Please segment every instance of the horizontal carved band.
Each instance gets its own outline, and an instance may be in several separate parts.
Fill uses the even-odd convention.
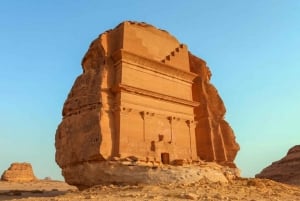
[[[119,86],[113,88],[113,91],[116,92],[124,91],[144,96],[152,97],[153,98],[162,100],[175,103],[181,104],[193,107],[196,107],[200,105],[200,102],[191,101],[175,97],[159,93],[135,87],[122,84],[119,84]]]
[[[194,73],[182,70],[167,64],[163,63],[160,61],[153,60],[137,54],[129,52],[125,50],[121,49],[121,50],[114,53],[112,57],[115,62],[115,67],[116,65],[117,67],[120,62],[125,62],[131,64],[137,65],[142,68],[156,72],[158,72],[167,76],[175,78],[189,83],[193,83],[193,81],[198,75]]]

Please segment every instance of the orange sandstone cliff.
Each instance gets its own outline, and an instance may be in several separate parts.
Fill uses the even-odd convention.
[[[221,164],[235,167],[234,160],[239,149],[239,146],[236,142],[234,132],[228,123],[224,119],[226,111],[224,104],[215,87],[210,83],[211,73],[205,62],[201,59],[191,54],[189,58],[191,71],[198,75],[194,82],[192,87],[193,99],[201,103],[199,106],[195,107],[194,112],[197,123],[196,130],[196,135],[198,155],[201,159],[208,161],[215,161]]]
[[[91,43],[90,47],[82,61],[83,72],[76,80],[63,107],[63,119],[56,132],[56,161],[61,168],[63,175],[68,183],[84,183],[84,178],[93,174],[103,161],[107,161],[125,158],[133,158],[138,161],[167,164],[174,164],[179,161],[192,162],[200,159],[206,161],[213,161],[225,166],[235,168],[234,159],[239,149],[232,129],[224,119],[225,107],[216,89],[210,82],[211,73],[204,61],[191,54],[186,46],[168,33],[145,23],[123,22],[114,29],[103,33]]]

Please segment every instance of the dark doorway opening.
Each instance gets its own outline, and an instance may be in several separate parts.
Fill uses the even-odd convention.
[[[170,162],[169,153],[161,153],[161,160],[163,164],[170,164]]]

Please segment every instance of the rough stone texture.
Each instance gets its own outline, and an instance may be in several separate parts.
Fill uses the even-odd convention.
[[[261,178],[265,178],[274,180],[280,182],[289,184],[300,185],[300,145],[297,145],[293,147],[288,151],[287,155],[278,161],[274,162],[269,166],[265,168],[258,174],[254,177]]]
[[[110,162],[98,162],[98,164],[86,162],[71,168],[76,168],[76,172],[80,175],[73,175],[72,183],[80,189],[82,189],[99,184],[117,184],[121,185],[152,184],[167,184],[171,183],[184,184],[189,184],[194,183],[202,179],[205,179],[211,182],[216,182],[227,183],[238,176],[240,172],[235,172],[237,169],[221,166],[215,163],[202,165],[196,165],[172,166],[168,165],[158,166],[150,166],[146,164],[132,164],[128,165],[117,162],[108,161]],[[93,175],[90,174],[91,168],[94,173]]]
[[[229,124],[224,119],[226,111],[224,104],[215,87],[210,83],[211,73],[205,62],[201,59],[191,54],[189,56],[191,71],[198,75],[193,84],[192,88],[193,96],[193,100],[200,102],[199,106],[195,107],[194,112],[197,123],[196,130],[196,140],[198,157],[207,161],[215,161],[221,164],[230,166],[231,167],[235,167],[234,160],[239,149],[239,145],[236,143],[234,133]]]
[[[1,180],[5,181],[14,182],[30,182],[36,180],[36,178],[33,172],[33,171],[32,167],[30,163],[12,163],[9,168],[5,171],[4,172],[1,177]]]
[[[76,80],[64,105],[63,112],[63,119],[56,132],[56,160],[67,182],[71,184],[78,183],[76,177],[83,177],[82,182],[86,181],[79,171],[87,163],[89,167],[83,175],[96,175],[102,161],[134,157],[138,161],[142,161],[150,163],[180,164],[184,161],[188,163],[199,160],[214,161],[220,164],[235,168],[234,159],[239,149],[232,130],[229,125],[224,119],[225,107],[215,88],[210,83],[211,74],[205,62],[190,53],[186,45],[182,44],[167,32],[144,23],[128,22],[123,22],[114,29],[101,34],[97,39],[93,41],[82,61],[83,72]]]
[[[116,184],[104,185],[99,185],[80,191],[62,182],[54,181],[41,181],[25,183],[3,182],[0,181],[0,200],[29,201],[147,201],[185,201],[189,200],[208,201],[299,201],[300,191],[300,187],[280,183],[267,179],[235,179],[228,183],[222,182],[212,182],[204,178],[194,183],[185,184],[183,183],[172,183],[157,185],[158,184],[136,185],[120,185]]]

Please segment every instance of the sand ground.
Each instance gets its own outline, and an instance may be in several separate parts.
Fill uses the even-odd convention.
[[[218,201],[222,200],[227,201],[282,201],[300,201],[300,187],[288,185],[264,179],[240,179],[234,180],[229,183],[213,183],[203,179],[198,182],[186,185],[182,184],[156,185],[121,186],[117,185],[98,186],[82,191],[77,190],[75,187],[67,185],[66,183],[57,181],[39,181],[21,184],[6,182],[0,182],[0,200],[10,200],[43,201],[93,200],[114,201],[132,201],[130,200],[139,201],[162,200],[170,201],[189,200]]]
[[[49,198],[65,194],[68,192],[76,191],[77,189],[76,187],[72,186],[69,185],[64,182],[58,181],[38,180],[40,181],[28,182],[20,183],[10,182],[0,181],[0,201],[7,200],[18,200],[22,198],[40,198],[40,200],[48,200],[48,197]]]

